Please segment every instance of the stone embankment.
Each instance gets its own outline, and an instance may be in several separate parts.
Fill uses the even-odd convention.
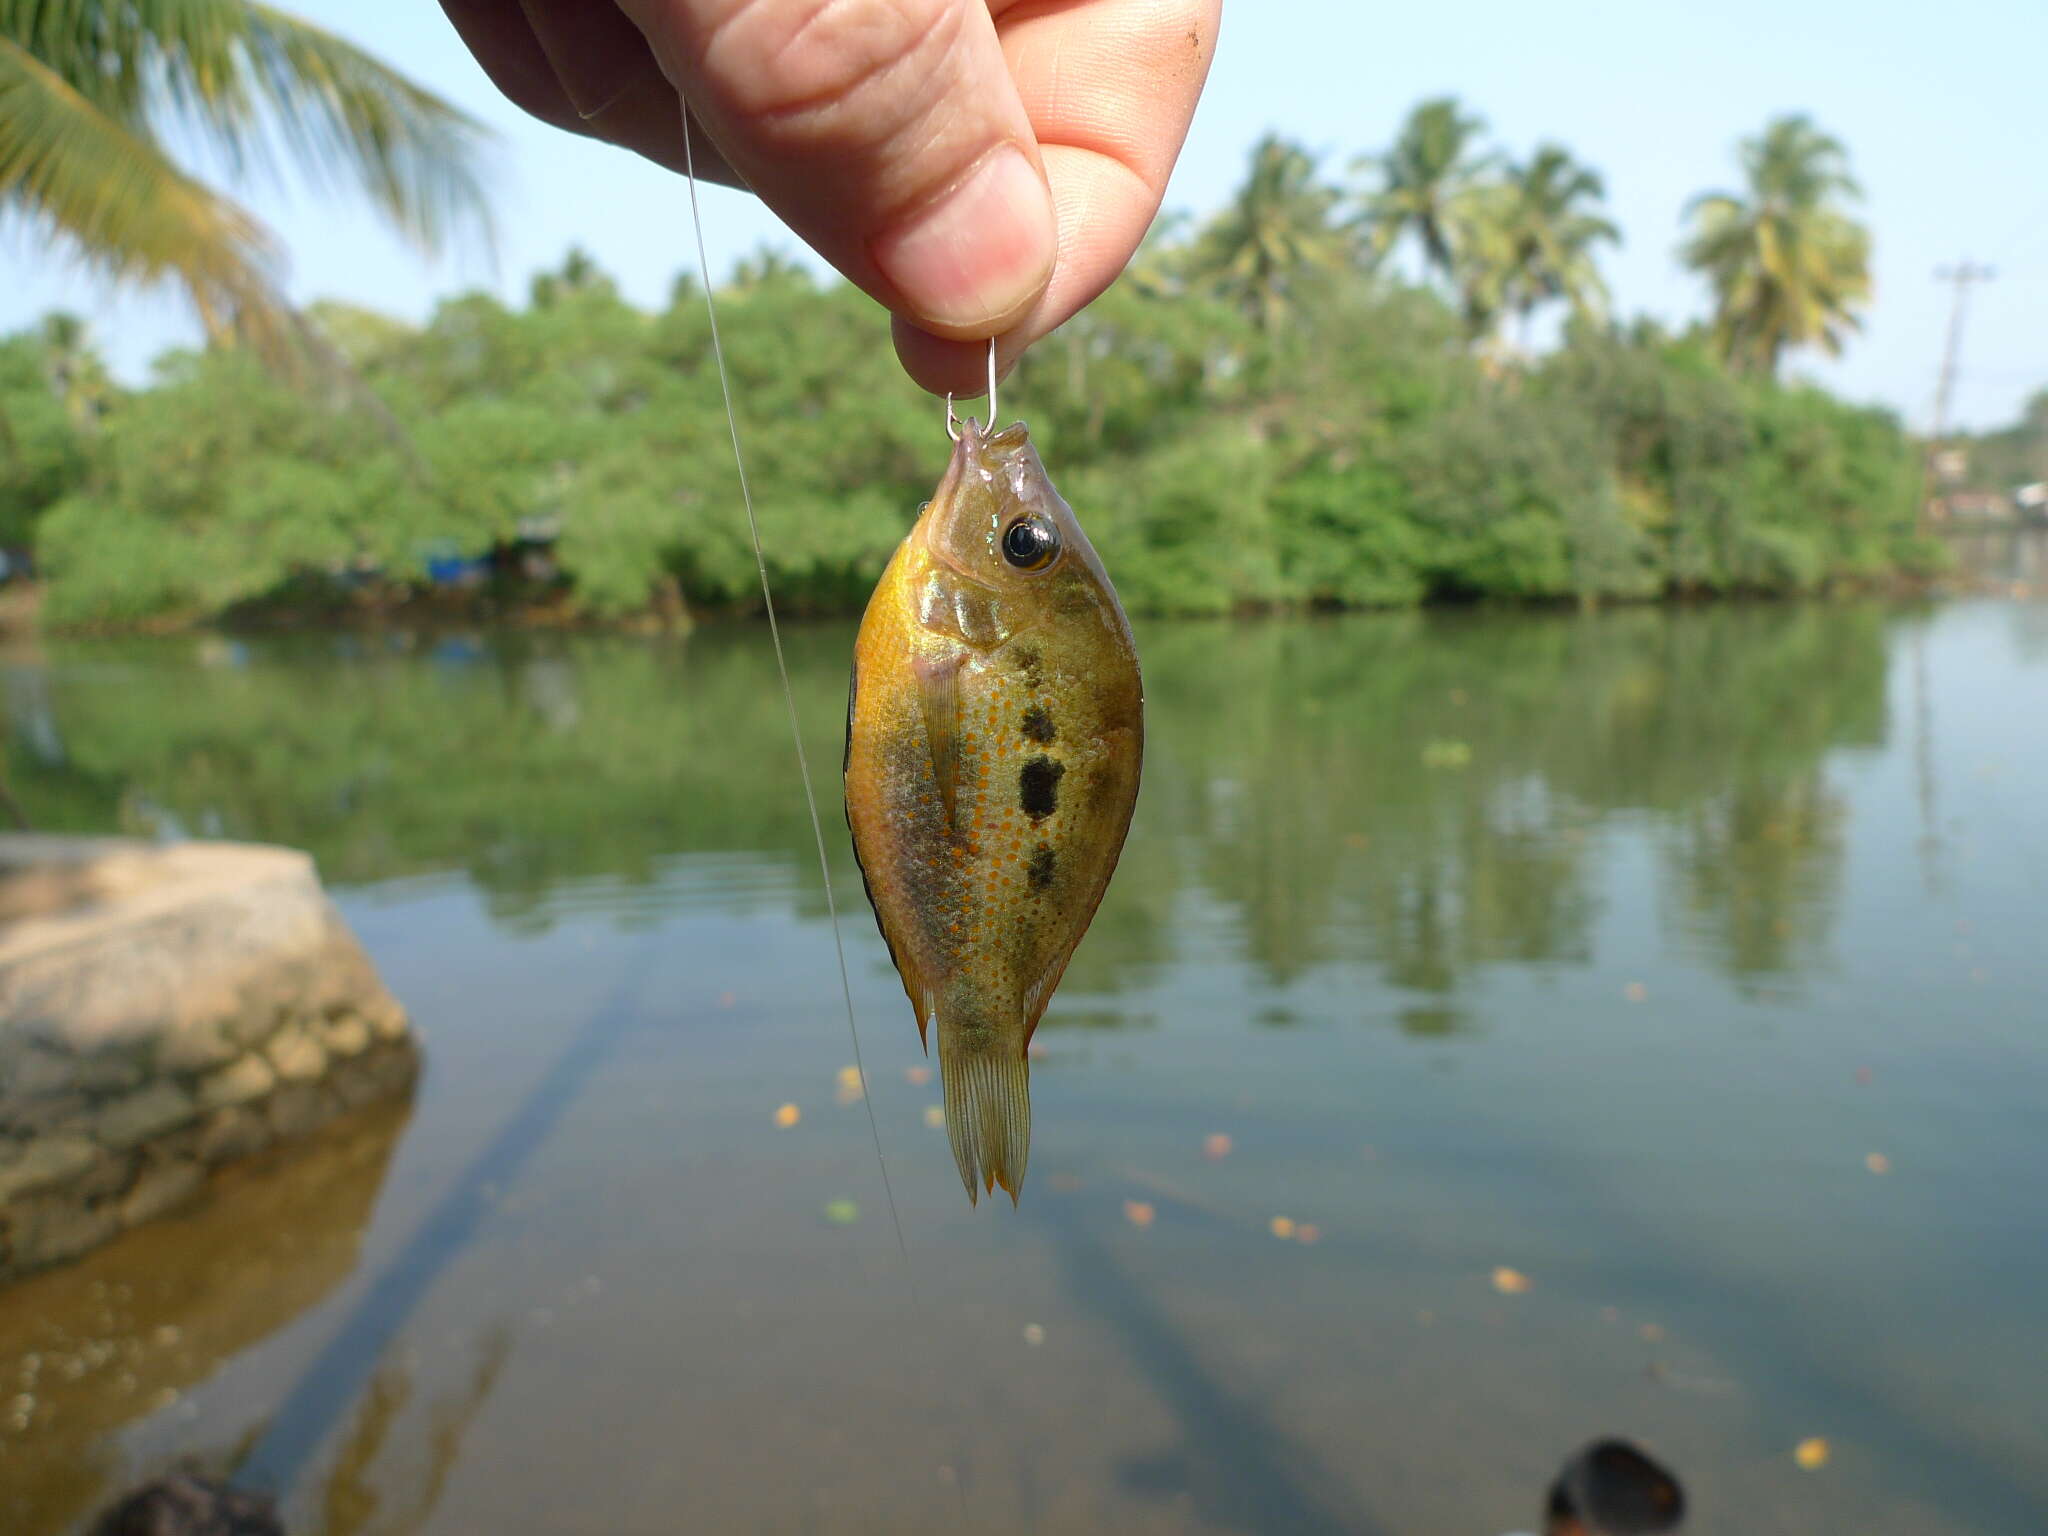
[[[213,1168],[313,1130],[349,1110],[409,1090],[417,1071],[417,1049],[408,1020],[325,895],[307,855],[280,848],[196,843],[161,846],[122,841],[0,836],[0,1281],[75,1256],[198,1195]]]

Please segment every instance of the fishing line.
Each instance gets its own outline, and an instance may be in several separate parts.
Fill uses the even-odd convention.
[[[785,699],[796,757],[816,847],[854,1057],[884,1190],[901,1256],[909,1268],[907,1246],[886,1165],[875,1112],[862,1057],[847,964],[830,873],[829,861],[768,577],[762,540],[743,460],[739,429],[716,317],[701,218],[687,103],[681,113],[685,166],[700,277],[703,288],[713,354],[724,403],[739,484],[757,566],[772,645]]]

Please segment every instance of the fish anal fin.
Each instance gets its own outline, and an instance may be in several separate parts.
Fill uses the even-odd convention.
[[[912,665],[921,700],[931,764],[949,829],[954,826],[960,751],[959,710],[959,677],[962,658],[949,658],[937,661],[919,661]]]

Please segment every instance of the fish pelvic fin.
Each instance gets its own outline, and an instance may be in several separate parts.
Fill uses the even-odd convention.
[[[946,1125],[950,1144],[971,1203],[978,1203],[979,1195],[1001,1186],[1016,1204],[1025,1173],[1030,1141],[1030,1110],[1027,1060],[1021,1045],[1000,1042],[982,1049],[960,1044],[940,1021],[939,1056]]]

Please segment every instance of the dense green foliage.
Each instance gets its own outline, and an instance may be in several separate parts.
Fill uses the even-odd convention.
[[[1921,557],[1908,532],[1918,478],[1911,447],[1889,415],[1721,366],[1711,338],[1606,321],[1590,251],[1614,232],[1599,214],[1600,181],[1551,145],[1522,166],[1472,150],[1477,123],[1421,108],[1415,143],[1377,163],[1383,184],[1357,212],[1303,151],[1274,139],[1258,146],[1242,193],[1205,226],[1159,231],[1124,282],[1026,358],[1002,396],[1006,414],[1029,420],[1056,480],[1081,513],[1133,611],[1216,614],[1261,606],[1402,606],[1435,597],[1597,602],[1683,593],[1805,591],[1883,576]],[[151,387],[79,410],[62,402],[80,367],[76,334],[15,338],[0,355],[0,407],[20,438],[0,484],[0,515],[35,528],[53,622],[112,627],[324,607],[378,608],[422,593],[437,560],[500,556],[469,596],[574,620],[749,606],[758,596],[699,289],[684,279],[658,314],[632,308],[587,258],[575,254],[516,310],[479,294],[447,301],[423,327],[332,304],[311,315],[358,381],[329,395],[283,388],[250,357],[227,348],[165,357]],[[718,296],[773,581],[796,609],[855,609],[942,468],[941,412],[897,371],[866,299],[769,254],[741,264]],[[1503,344],[1495,322],[1548,307],[1568,319],[1563,343],[1538,358]],[[1405,283],[1377,260],[1407,240],[1452,269]],[[555,574],[544,581],[512,554],[549,542]]]

